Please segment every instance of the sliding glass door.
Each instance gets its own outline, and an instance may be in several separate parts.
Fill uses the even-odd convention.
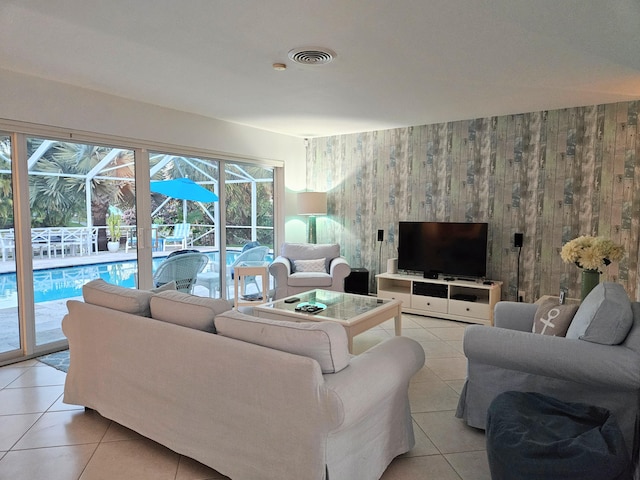
[[[154,274],[162,263],[177,251],[195,249],[207,255],[208,263],[204,270],[197,273],[191,293],[203,296],[233,298],[233,266],[243,250],[257,244],[267,247],[266,262],[272,257],[274,242],[274,167],[157,151],[58,138],[7,132],[0,137],[0,364],[65,348],[67,343],[61,327],[68,299],[82,299],[82,285],[97,278],[128,288],[150,288],[154,283]],[[171,183],[174,190],[165,189]]]
[[[156,268],[168,256],[184,250],[193,250],[207,255],[208,261],[203,270],[199,272],[193,272],[196,278],[189,290],[192,294],[217,298],[221,297],[222,278],[219,224],[219,174],[220,162],[213,159],[156,152],[151,152],[149,156],[150,176],[152,235],[151,241],[153,246]]]
[[[257,165],[226,162],[224,170],[225,194],[225,242],[227,262],[227,297],[232,298],[234,293],[231,288],[234,284],[232,280],[235,265],[246,263],[250,265],[254,262],[268,263],[272,259],[274,244],[274,169]],[[246,299],[262,298],[261,281],[249,281],[245,291],[238,293]]]
[[[127,149],[31,137],[27,137],[27,145],[31,223],[30,227],[35,311],[35,340],[38,347],[65,340],[61,327],[61,321],[66,312],[66,300],[82,298],[82,285],[94,279],[101,278],[112,283],[134,287],[137,265],[134,250],[129,251],[132,229],[123,221],[135,206],[134,159],[133,152]],[[107,247],[110,241],[116,245],[111,251]]]
[[[16,250],[14,230],[13,196],[11,162],[12,149],[10,135],[0,134],[0,358],[9,352],[19,351],[21,347],[20,338],[20,324],[18,314],[18,305],[16,271]]]

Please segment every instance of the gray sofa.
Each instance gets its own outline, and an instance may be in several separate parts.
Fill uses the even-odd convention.
[[[280,253],[270,265],[269,270],[275,281],[275,287],[274,300],[293,295],[316,288],[341,292],[344,292],[344,280],[351,272],[351,268],[345,258],[340,255],[340,246],[336,244],[310,244],[284,243],[281,247]],[[296,269],[296,263],[300,264],[306,262],[310,263],[322,259],[324,267],[321,271],[305,271],[301,268]]]
[[[411,449],[414,441],[408,396],[409,379],[424,365],[424,353],[419,343],[404,337],[394,337],[357,356],[348,355],[345,329],[332,322],[288,322],[255,318],[229,309],[228,302],[171,291],[153,293],[113,286],[96,280],[84,286],[84,301],[70,301],[62,326],[70,347],[70,364],[64,391],[64,402],[85,406],[173,450],[211,467],[235,480],[294,479],[377,480],[394,457]]]
[[[565,337],[543,335],[531,332],[538,305],[512,302],[499,302],[495,308],[495,328],[477,325],[466,327],[463,342],[464,352],[468,359],[468,375],[460,397],[456,416],[465,420],[468,425],[484,429],[489,405],[501,393],[507,391],[534,392],[542,393],[566,402],[577,402],[605,408],[613,413],[623,433],[629,451],[637,458],[640,415],[640,303],[631,302],[620,284],[604,283],[599,285],[585,298],[572,320]]]

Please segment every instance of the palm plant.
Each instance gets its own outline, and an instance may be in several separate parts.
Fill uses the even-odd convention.
[[[11,172],[11,145],[9,137],[2,137],[0,140],[0,170],[4,172],[0,174],[0,227],[9,228],[13,227],[13,201],[12,196],[11,173],[3,173],[6,172]]]
[[[30,175],[30,202],[34,226],[53,226],[68,225],[74,216],[84,216],[86,200],[86,176],[112,149],[108,147],[103,147],[73,143],[60,142],[46,152],[31,170],[49,174],[47,175]],[[96,225],[105,224],[109,204],[122,198],[123,193],[121,185],[112,179],[96,176],[90,180],[92,221]],[[33,152],[42,143],[42,139],[29,139],[29,151]]]

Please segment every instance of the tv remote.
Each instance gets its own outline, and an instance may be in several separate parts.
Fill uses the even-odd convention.
[[[293,298],[285,299],[284,302],[289,304],[292,303],[298,302],[301,299],[297,297],[291,297]]]

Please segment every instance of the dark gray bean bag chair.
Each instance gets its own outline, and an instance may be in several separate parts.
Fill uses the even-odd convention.
[[[630,456],[623,437],[614,416],[607,409],[578,403],[566,403],[540,393],[508,391],[497,396],[489,407],[486,424],[487,455],[493,480],[553,480],[557,479],[604,480],[627,480],[631,478]]]

